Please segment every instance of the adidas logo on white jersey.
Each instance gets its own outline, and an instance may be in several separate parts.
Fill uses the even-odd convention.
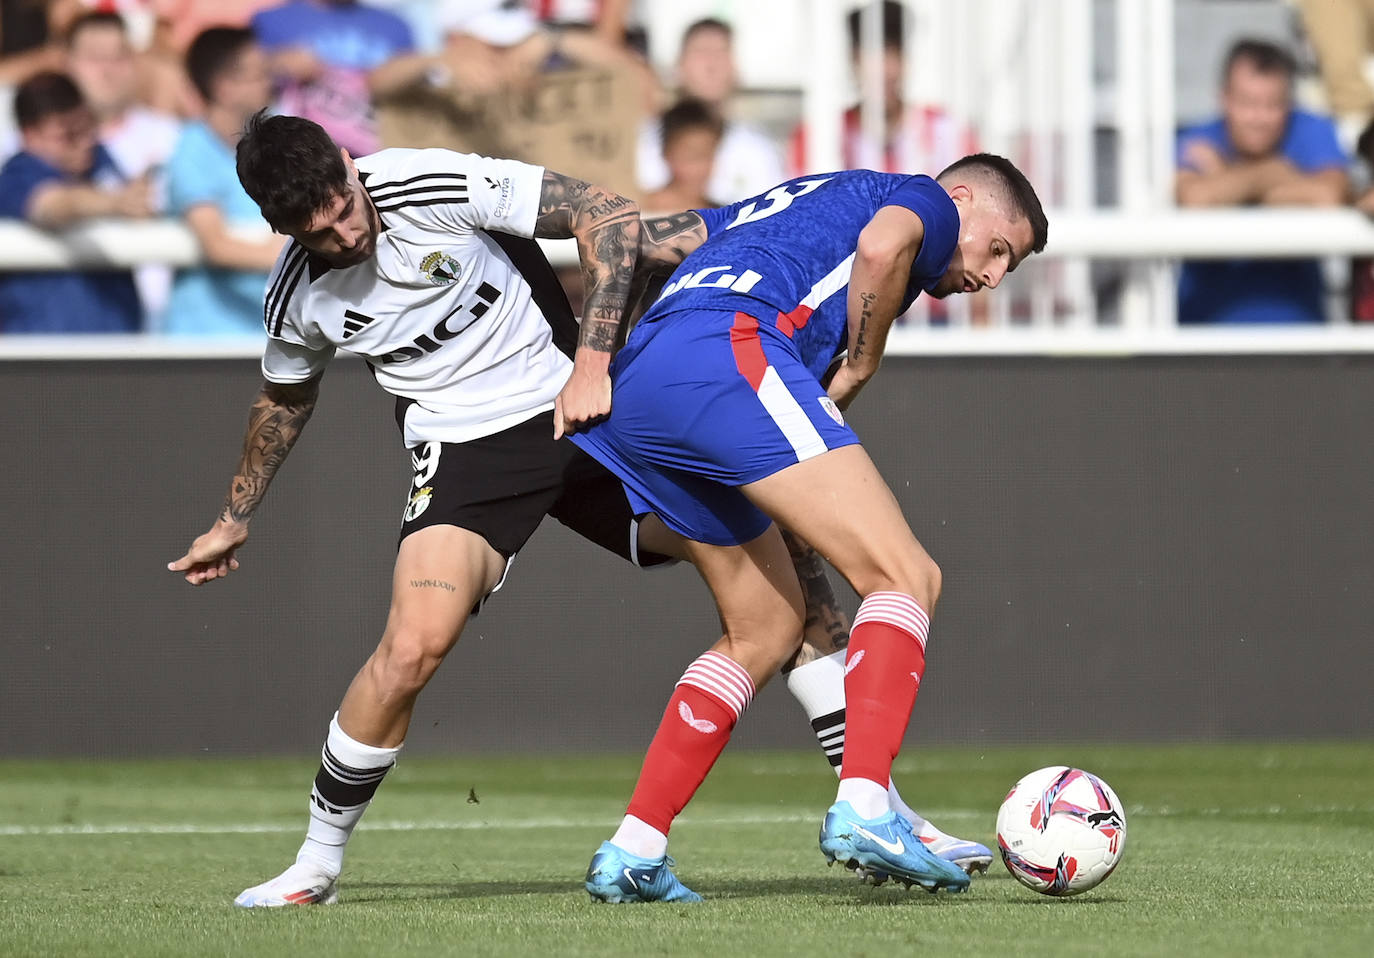
[[[346,341],[364,329],[368,325],[375,321],[375,317],[369,316],[351,309],[346,309],[342,339]]]

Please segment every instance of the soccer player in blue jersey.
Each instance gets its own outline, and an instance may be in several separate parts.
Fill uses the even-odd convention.
[[[572,439],[619,476],[637,513],[653,513],[688,540],[687,551],[716,598],[726,635],[688,667],[669,701],[619,831],[595,853],[585,884],[592,896],[606,901],[699,900],[666,867],[668,827],[702,782],[757,688],[795,651],[804,620],[803,594],[778,526],[786,528],[825,556],[861,596],[844,663],[847,722],[839,792],[822,825],[820,845],[825,858],[934,889],[968,887],[968,875],[928,850],[889,798],[890,773],[922,678],[930,613],[940,593],[941,571],[912,534],[903,512],[841,413],[877,371],[890,325],[922,291],[937,298],[992,287],[1046,241],[1047,221],[1033,187],[1014,165],[999,156],[979,153],[954,163],[936,178],[852,171],[798,178],[729,208],[685,213],[654,237],[666,263],[681,262],[612,365],[614,405],[609,419]],[[826,387],[820,384],[834,358],[848,350]]]

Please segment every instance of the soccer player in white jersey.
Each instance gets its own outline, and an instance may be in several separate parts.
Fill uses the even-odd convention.
[[[500,585],[511,559],[547,513],[589,539],[641,566],[683,555],[680,541],[653,517],[634,517],[619,481],[570,443],[553,441],[605,415],[611,406],[607,369],[638,255],[641,229],[635,204],[607,190],[527,164],[433,150],[385,150],[355,162],[316,125],[300,118],[257,116],[250,122],[238,151],[239,176],[273,228],[291,237],[270,277],[263,310],[269,338],[263,361],[265,382],[252,407],[240,461],[218,520],[169,568],[199,586],[238,568],[237,554],[258,504],[313,411],[324,369],[338,347],[361,354],[397,402],[397,417],[416,470],[402,522],[390,616],[379,646],[357,674],[330,725],[311,795],[309,832],[294,864],[274,879],[243,891],[236,903],[249,907],[333,902],[348,837],[400,751],[417,696],[457,640],[471,610]],[[833,655],[844,643],[843,621],[826,586],[826,609],[816,614],[794,673],[808,679],[793,687],[811,717],[831,715],[818,734],[835,751],[835,708],[843,706],[843,676]],[[576,237],[588,291],[580,329],[533,237]]]

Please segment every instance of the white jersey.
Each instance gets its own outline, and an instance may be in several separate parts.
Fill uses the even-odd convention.
[[[264,306],[268,342],[262,364],[265,379],[279,383],[302,382],[322,371],[339,347],[365,358],[382,388],[398,397],[398,414],[407,447],[429,441],[462,442],[499,432],[550,409],[571,371],[578,328],[554,272],[533,239],[544,170],[539,166],[436,149],[387,149],[355,161],[382,224],[374,255],[358,265],[335,270],[292,240],[281,253],[269,279]]]

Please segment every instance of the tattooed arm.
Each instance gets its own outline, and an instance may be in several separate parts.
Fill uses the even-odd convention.
[[[699,214],[693,211],[686,212],[643,220],[639,244],[639,261],[637,273],[668,275],[689,255],[697,249],[707,238],[706,227]]]
[[[608,368],[625,312],[640,241],[639,209],[633,201],[593,184],[545,170],[534,235],[547,238],[576,237],[584,280],[585,302],[573,371],[555,403],[555,438],[583,429],[611,412],[611,390]]]
[[[169,570],[182,573],[187,582],[196,585],[219,578],[238,568],[235,552],[247,540],[249,523],[279,467],[286,458],[313,412],[318,396],[321,375],[298,384],[280,384],[265,382],[251,408],[239,463],[220,513],[210,530],[195,540],[186,555],[168,565]]]
[[[793,658],[782,666],[781,672],[785,674],[800,666],[847,647],[849,638],[850,619],[839,606],[820,556],[804,541],[790,532],[782,532],[803,590],[806,609],[803,643]]]
[[[878,368],[890,327],[898,315],[909,279],[911,266],[919,250],[924,234],[923,224],[915,213],[903,207],[885,206],[880,209],[860,233],[848,288],[848,356],[832,380],[827,392],[841,409],[845,409]]]
[[[646,310],[661,289],[664,282],[684,259],[699,247],[707,238],[706,225],[694,210],[681,213],[642,220],[641,226],[638,261],[629,294],[627,309],[635,319]]]

